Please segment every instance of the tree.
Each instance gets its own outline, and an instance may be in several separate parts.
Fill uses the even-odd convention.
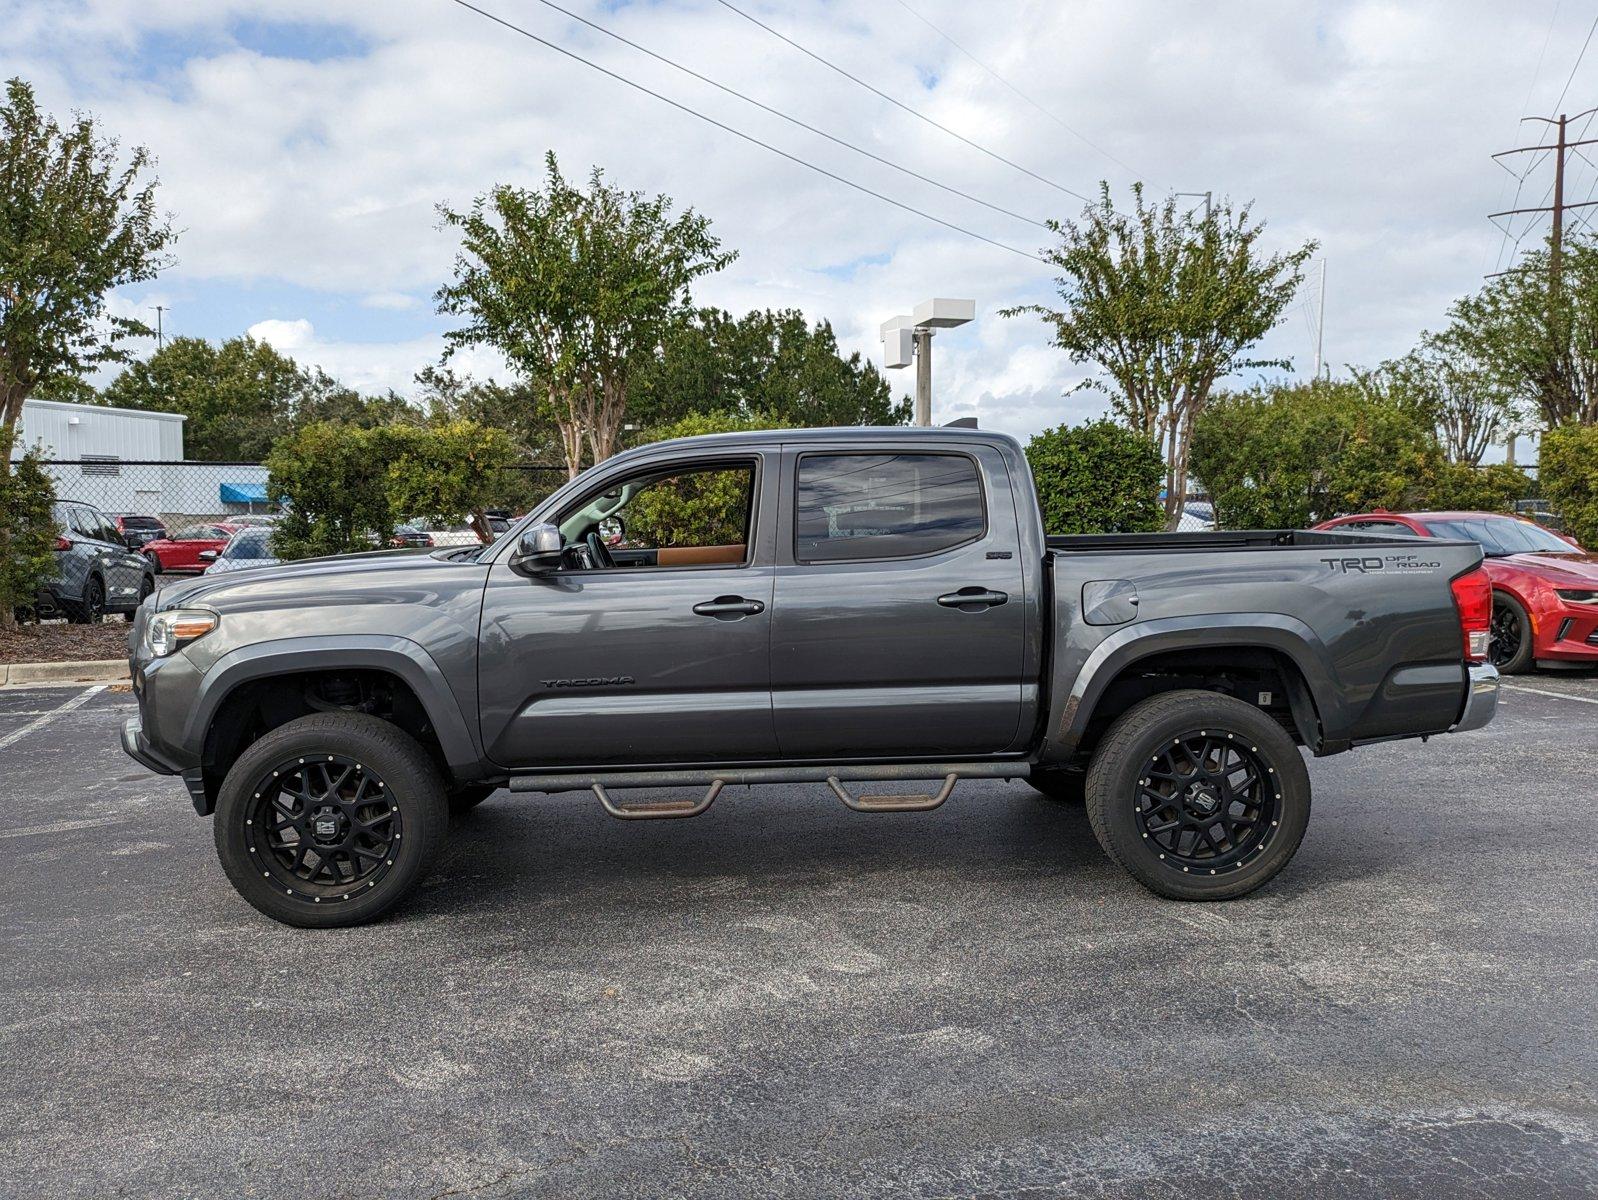
[[[693,472],[648,486],[627,504],[628,538],[632,545],[654,546],[703,546],[732,544],[747,536],[746,523],[750,510],[748,490],[750,474],[744,467]],[[727,413],[697,413],[649,430],[649,442],[719,433],[792,427],[778,418]]]
[[[1164,471],[1160,450],[1150,438],[1105,418],[1074,427],[1063,426],[1037,434],[1027,444],[1026,451],[1047,532],[1055,534],[1152,532],[1164,528],[1165,514],[1158,495]]]
[[[1216,398],[1196,420],[1193,438],[1192,472],[1214,501],[1218,526],[1225,528],[1303,528],[1341,514],[1379,508],[1421,508],[1444,460],[1431,429],[1418,413],[1369,397],[1357,383],[1318,381],[1307,384],[1281,385]]]
[[[394,426],[387,430],[387,476],[385,486],[391,511],[409,517],[449,523],[467,516],[480,541],[489,543],[494,537],[484,513],[499,474],[513,461],[516,452],[506,432],[458,419],[423,427]]]
[[[365,397],[328,376],[320,367],[304,368],[268,344],[245,335],[214,344],[196,337],[174,337],[147,359],[130,364],[100,394],[105,404],[149,411],[165,411],[185,414],[185,454],[190,459],[214,461],[262,461],[278,440],[307,425],[324,421],[370,428],[397,422],[420,422],[421,413],[400,396]]]
[[[1598,547],[1598,424],[1568,425],[1549,430],[1543,435],[1539,449],[1539,482],[1546,498],[1563,519],[1563,529],[1589,548]]]
[[[1424,334],[1418,347],[1400,359],[1390,360],[1371,372],[1355,372],[1355,378],[1370,397],[1414,410],[1434,428],[1448,461],[1475,466],[1488,448],[1503,436],[1518,429],[1523,421],[1512,391],[1495,367],[1472,356],[1472,340],[1456,325],[1439,334]]]
[[[141,322],[106,313],[106,294],[116,287],[149,280],[168,262],[165,251],[175,234],[155,208],[155,179],[143,179],[153,160],[139,147],[122,163],[117,142],[100,136],[92,116],[78,115],[67,129],[38,109],[31,86],[14,77],[6,84],[6,102],[0,106],[0,444],[10,447],[26,399],[42,386],[85,375],[97,364],[126,360],[125,339],[150,332]],[[0,458],[0,475],[8,471],[9,454]]]
[[[731,263],[736,254],[722,251],[705,218],[689,210],[673,217],[670,197],[625,192],[607,183],[596,167],[583,191],[564,180],[552,151],[546,157],[546,183],[540,192],[500,184],[462,213],[440,205],[442,221],[462,234],[453,279],[436,293],[440,312],[465,317],[468,324],[445,335],[449,354],[466,345],[495,346],[525,379],[543,386],[560,427],[569,476],[580,471],[585,448],[595,462],[614,453],[635,375],[658,348],[667,330],[688,312],[691,281]]]
[[[1515,268],[1490,281],[1479,293],[1459,300],[1449,311],[1461,343],[1475,360],[1492,365],[1497,377],[1513,397],[1536,407],[1546,427],[1598,423],[1598,234],[1566,239],[1562,259],[1562,283],[1557,295],[1551,290],[1547,249],[1527,254]]]
[[[1252,221],[1250,207],[1221,203],[1202,219],[1178,210],[1174,199],[1146,206],[1141,185],[1133,185],[1134,213],[1123,216],[1111,204],[1108,185],[1102,185],[1099,202],[1085,208],[1079,222],[1047,222],[1060,242],[1042,253],[1062,274],[1056,278],[1063,309],[1026,305],[1004,310],[1003,316],[1036,313],[1054,328],[1054,342],[1077,364],[1096,364],[1104,374],[1079,385],[1108,391],[1115,414],[1161,446],[1166,465],[1166,525],[1176,528],[1186,490],[1192,425],[1219,379],[1241,369],[1290,364],[1248,359],[1245,352],[1276,324],[1302,282],[1303,266],[1316,247],[1312,241],[1291,252],[1265,254],[1261,245],[1265,224]]]
[[[392,445],[382,431],[329,423],[311,423],[278,441],[265,460],[269,471],[268,494],[285,507],[273,533],[274,552],[285,559],[364,551],[386,545],[394,532],[395,516],[388,492],[388,469]]]
[[[30,449],[0,476],[0,628],[13,625],[17,609],[32,607],[40,587],[50,579],[56,568],[53,551],[58,529],[53,512],[54,491],[52,479],[40,464],[37,452]],[[4,458],[9,462],[14,439],[6,436]]]
[[[827,320],[811,326],[799,309],[752,311],[739,320],[722,310],[706,308],[669,330],[658,353],[640,371],[628,406],[635,422],[647,427],[702,411],[774,416],[796,427],[908,424],[913,410],[908,396],[894,402],[890,385],[879,370],[856,350],[846,358],[839,352],[835,333]]]

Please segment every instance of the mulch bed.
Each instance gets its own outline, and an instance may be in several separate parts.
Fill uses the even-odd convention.
[[[127,639],[131,625],[118,616],[96,625],[75,625],[59,622],[0,629],[0,664],[89,661],[126,658],[128,653]]]

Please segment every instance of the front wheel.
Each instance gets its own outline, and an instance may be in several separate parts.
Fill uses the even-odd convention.
[[[1501,674],[1518,674],[1528,672],[1532,666],[1534,649],[1530,617],[1524,606],[1513,596],[1496,590],[1493,594],[1493,604],[1489,637],[1489,659]]]
[[[1295,854],[1308,824],[1311,787],[1303,758],[1294,742],[1274,719],[1236,698],[1206,691],[1182,690],[1155,696],[1131,708],[1114,723],[1096,750],[1087,778],[1086,808],[1094,833],[1106,853],[1149,889],[1169,898],[1192,900],[1229,899],[1248,894],[1274,877]]]
[[[267,916],[289,925],[327,928],[370,922],[402,899],[422,876],[446,837],[449,817],[443,782],[423,747],[396,726],[363,713],[317,713],[288,722],[255,741],[231,766],[218,794],[214,830],[218,855],[227,876],[244,899]]]

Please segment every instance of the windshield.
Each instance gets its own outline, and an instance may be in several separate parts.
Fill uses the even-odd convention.
[[[1426,524],[1434,536],[1477,542],[1487,556],[1500,557],[1523,553],[1544,553],[1577,554],[1578,550],[1548,531],[1531,523],[1510,518],[1481,517],[1446,520],[1427,519]]]
[[[224,557],[245,560],[265,559],[273,557],[270,545],[271,530],[252,526],[235,534],[224,550]]]

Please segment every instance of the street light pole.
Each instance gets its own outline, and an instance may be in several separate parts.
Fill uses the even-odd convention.
[[[885,352],[885,366],[891,370],[906,367],[914,361],[916,368],[915,423],[922,427],[931,427],[932,361],[931,350],[933,333],[937,329],[957,327],[974,319],[975,301],[935,298],[917,305],[912,314],[897,316],[884,323],[879,330]]]

